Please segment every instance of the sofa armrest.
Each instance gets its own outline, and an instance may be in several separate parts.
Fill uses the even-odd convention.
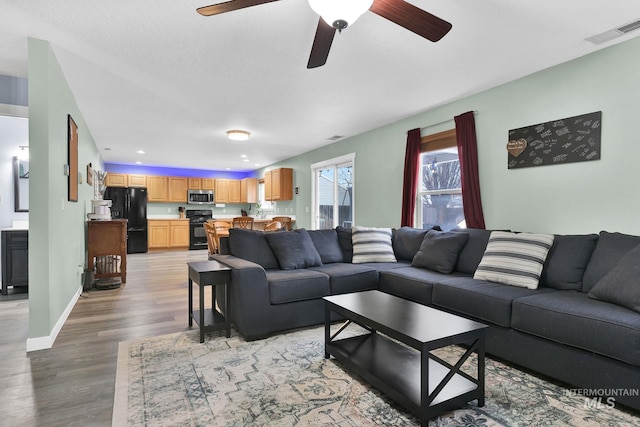
[[[264,268],[260,265],[244,259],[230,255],[211,255],[209,259],[216,260],[232,268],[231,275],[231,319],[238,331],[247,339],[263,335],[268,331],[270,302],[268,282]]]

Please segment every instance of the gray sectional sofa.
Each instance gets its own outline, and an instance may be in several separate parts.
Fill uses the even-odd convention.
[[[232,267],[231,317],[239,332],[248,340],[259,339],[277,331],[322,323],[324,318],[323,296],[327,295],[375,289],[483,322],[490,326],[487,335],[487,353],[523,367],[567,383],[579,393],[598,393],[599,397],[614,396],[615,402],[640,410],[640,261],[640,237],[607,232],[585,235],[556,235],[546,258],[537,289],[512,286],[473,278],[487,247],[491,231],[470,229],[458,230],[438,235],[450,239],[445,244],[433,239],[426,245],[427,230],[403,227],[393,232],[392,246],[397,262],[352,264],[351,230],[339,227],[333,230],[285,232],[301,234],[293,244],[282,237],[272,238],[263,233],[250,231],[233,232],[223,246],[228,254],[212,256]],[[281,258],[287,261],[286,247],[297,261],[281,269]],[[311,243],[318,253],[307,256],[300,256]],[[420,255],[423,262],[415,262]],[[450,236],[456,241],[452,246]]]

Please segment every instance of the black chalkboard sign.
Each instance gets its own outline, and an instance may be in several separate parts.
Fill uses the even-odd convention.
[[[600,160],[601,128],[601,121],[602,111],[591,113],[510,130],[507,146],[508,154],[508,169],[596,160]]]

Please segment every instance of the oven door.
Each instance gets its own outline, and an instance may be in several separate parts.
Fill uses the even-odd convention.
[[[207,238],[203,223],[190,223],[190,244],[189,249],[193,250],[198,249],[208,249]]]

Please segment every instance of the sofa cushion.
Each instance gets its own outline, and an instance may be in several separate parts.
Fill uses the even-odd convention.
[[[305,229],[300,229],[286,232],[274,232],[265,234],[265,238],[275,254],[281,269],[285,270],[298,269],[322,265],[320,257],[309,235]]]
[[[538,287],[541,271],[548,252],[553,242],[554,235],[526,233],[515,233],[499,231],[493,231],[482,259],[473,277],[476,279],[533,289]]]
[[[266,275],[269,288],[269,296],[271,304],[279,304],[321,298],[330,294],[330,289],[329,276],[320,272],[304,269],[298,269],[294,270],[270,270],[266,272]]]
[[[461,250],[459,254],[455,270],[462,273],[473,275],[475,272],[484,254],[491,232],[490,230],[467,228],[469,229],[462,229],[458,228],[450,231],[455,232],[466,233],[469,237],[467,242]]]
[[[265,237],[265,232],[259,231],[236,228],[230,228],[228,242],[231,255],[259,264],[265,269],[275,269],[279,268],[278,261]]]
[[[344,262],[352,262],[353,253],[352,236],[352,229],[341,226],[337,226],[336,230],[338,237],[339,244],[342,251],[343,255]]]
[[[625,308],[601,301],[590,299],[586,293],[575,291],[557,291],[547,294],[540,294],[514,300],[513,307],[512,328],[560,343],[611,357],[636,366],[640,366],[640,315]]]
[[[401,260],[396,262],[387,262],[365,263],[360,264],[362,265],[369,266],[377,270],[378,272],[392,270],[400,268],[412,266],[411,265],[410,261],[405,261]]]
[[[611,270],[615,267],[615,266],[625,254],[640,244],[640,236],[635,236],[618,233],[611,233],[601,230],[597,244],[584,274],[582,291],[589,292],[593,286]]]
[[[324,230],[308,230],[308,233],[320,257],[323,264],[340,262],[340,263],[344,261],[343,253],[339,243],[337,230],[333,229],[328,229]]]
[[[352,226],[352,233],[353,254],[352,263],[383,262],[395,262],[396,260],[393,250],[391,236],[392,238],[392,232],[390,228],[378,228],[372,227]]]
[[[360,264],[338,263],[332,263],[316,267],[311,267],[310,270],[321,272],[329,276],[330,280],[330,290],[332,295],[368,290],[377,289],[378,285],[378,271],[371,267]]]
[[[428,230],[426,229],[420,229],[405,226],[393,230],[392,243],[393,249],[397,260],[402,260],[411,261],[419,249]]]
[[[420,248],[412,260],[412,266],[416,267],[425,268],[447,274],[451,273],[455,267],[460,250],[464,246],[470,236],[466,233],[454,232],[445,232],[433,230],[429,230],[426,234]]]
[[[590,234],[588,235],[556,235],[552,246],[548,254],[542,271],[541,280],[541,286],[549,287],[561,290],[578,290],[582,288],[583,276],[596,245],[598,238],[598,234]]]
[[[379,272],[379,290],[403,298],[426,305],[431,305],[432,301],[432,284],[443,279],[453,277],[450,275],[446,275],[442,273],[415,267],[408,266],[406,267],[383,271]]]
[[[600,280],[589,292],[587,296],[628,308],[636,312],[640,313],[640,245],[630,251],[617,263],[615,267]]]

